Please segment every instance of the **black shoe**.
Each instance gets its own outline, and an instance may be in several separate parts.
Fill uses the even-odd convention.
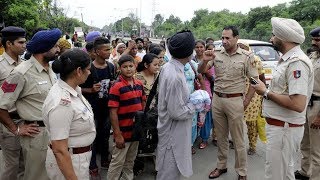
[[[295,178],[295,179],[300,180],[309,180],[309,177],[302,175],[298,170],[294,172]]]

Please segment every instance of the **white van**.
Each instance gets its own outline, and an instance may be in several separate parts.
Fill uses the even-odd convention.
[[[274,49],[272,44],[268,42],[254,40],[244,39],[239,39],[238,42],[243,42],[249,44],[250,47],[254,54],[258,56],[262,61],[263,67],[265,71],[265,73],[266,83],[269,85],[272,78],[272,73],[275,69],[276,66],[279,59],[279,53],[276,51]],[[213,42],[215,43],[215,47],[220,47],[223,45],[222,44],[221,40]]]

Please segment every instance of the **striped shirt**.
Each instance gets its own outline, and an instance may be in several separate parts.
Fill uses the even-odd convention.
[[[133,79],[133,86],[130,85],[128,81],[126,81],[121,75],[118,80],[114,84],[111,88],[109,92],[109,99],[108,106],[111,108],[118,108],[118,115],[119,127],[125,142],[130,142],[132,137],[133,124],[133,120],[136,112],[143,110],[142,102],[146,100],[145,94],[143,90],[143,85],[141,81]]]

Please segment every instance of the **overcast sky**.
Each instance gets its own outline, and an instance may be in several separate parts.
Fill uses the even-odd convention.
[[[155,14],[159,13],[167,19],[172,14],[179,17],[183,21],[190,20],[193,16],[193,12],[198,9],[207,9],[210,11],[219,11],[225,9],[227,9],[233,12],[238,12],[247,13],[252,8],[264,6],[274,6],[280,3],[290,2],[292,0],[112,0],[58,0],[59,4],[66,9],[69,17],[74,17],[81,20],[81,10],[83,15],[83,19],[85,23],[101,28],[105,25],[127,16],[130,12],[137,13],[139,18],[141,13],[141,19],[145,24],[150,25],[153,18],[152,16],[153,2],[155,2]]]

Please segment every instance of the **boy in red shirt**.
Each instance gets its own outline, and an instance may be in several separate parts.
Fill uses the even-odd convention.
[[[119,179],[120,175],[124,176],[124,179],[133,179],[133,169],[134,161],[137,155],[139,142],[132,140],[133,120],[136,112],[144,109],[146,98],[145,94],[143,90],[143,86],[142,82],[138,80],[133,77],[136,71],[136,66],[135,66],[133,57],[129,55],[122,55],[118,62],[120,68],[121,74],[118,80],[114,84],[111,88],[109,92],[109,100],[108,105],[110,109],[110,115],[111,123],[113,128],[114,142],[112,153],[112,159],[108,171],[107,179]]]

